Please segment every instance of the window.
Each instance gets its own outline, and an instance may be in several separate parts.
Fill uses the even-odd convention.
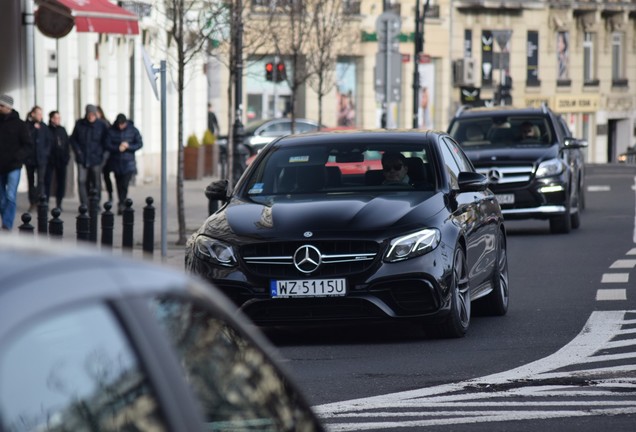
[[[598,80],[596,80],[596,71],[595,40],[595,34],[590,32],[585,32],[584,36],[583,47],[583,74],[584,84],[593,85],[598,85]]]
[[[459,173],[461,170],[455,159],[451,150],[448,146],[448,142],[444,139],[444,144],[440,146],[445,164],[449,182],[452,189],[459,189],[458,179]]]
[[[199,401],[210,430],[248,430],[252,431],[289,430],[315,431],[314,417],[299,396],[260,349],[231,325],[213,314],[207,308],[183,299],[163,298],[152,300],[149,304],[154,316],[175,348],[186,377]]]
[[[569,81],[569,32],[562,31],[557,33],[557,64],[558,70],[557,81]]]
[[[612,35],[612,76],[613,84],[619,84],[624,78],[624,63],[623,46],[624,34],[620,32],[613,32]]]
[[[14,339],[0,349],[0,407],[1,417],[0,430],[15,431],[40,430],[147,430],[160,431],[167,430],[156,398],[132,348],[127,338],[109,309],[100,305],[94,305],[72,310],[44,319],[16,332]]]

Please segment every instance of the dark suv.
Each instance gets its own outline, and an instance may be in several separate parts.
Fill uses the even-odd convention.
[[[448,131],[460,144],[478,171],[488,176],[491,188],[496,195],[505,217],[509,219],[549,219],[551,233],[567,233],[580,226],[580,212],[584,207],[584,159],[581,148],[588,146],[586,141],[573,138],[564,119],[544,105],[538,108],[515,108],[508,106],[481,108],[460,108],[451,122]]]

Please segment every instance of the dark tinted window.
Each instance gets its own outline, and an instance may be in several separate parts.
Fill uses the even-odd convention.
[[[449,133],[464,149],[468,150],[481,147],[533,146],[552,145],[552,134],[548,120],[545,116],[533,115],[509,114],[511,115],[466,116],[455,119]],[[530,129],[534,132],[530,136],[522,133],[526,129]]]
[[[458,182],[458,175],[461,170],[458,164],[453,155],[452,150],[448,146],[448,144],[445,139],[440,146],[450,184],[453,189],[457,189],[459,187]]]
[[[151,309],[175,348],[187,379],[199,400],[210,430],[219,431],[310,431],[315,430],[313,415],[264,353],[253,343],[225,321],[212,315],[208,309],[185,300],[164,298],[150,302]]]
[[[160,414],[155,396],[133,350],[110,310],[99,304],[78,309],[70,310],[41,320],[15,333],[14,337],[0,348],[0,417],[2,421],[2,430],[17,431],[45,430],[50,431],[162,431],[167,429]]]

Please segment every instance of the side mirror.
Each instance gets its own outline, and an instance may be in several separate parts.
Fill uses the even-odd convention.
[[[571,137],[566,137],[564,141],[564,147],[570,149],[583,148],[588,146],[588,142],[586,140],[578,139]]]
[[[458,178],[459,192],[468,192],[483,191],[487,189],[489,184],[488,178],[484,175],[479,173],[473,172],[460,172]]]
[[[211,183],[206,187],[205,192],[206,197],[210,200],[217,200],[225,202],[228,200],[228,180],[219,180]]]

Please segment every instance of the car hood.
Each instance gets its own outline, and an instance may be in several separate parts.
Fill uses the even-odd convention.
[[[493,165],[499,163],[533,163],[557,157],[559,146],[555,145],[549,147],[543,146],[524,146],[487,148],[473,149],[468,149],[464,147],[465,152],[475,166]]]
[[[200,231],[216,238],[220,238],[239,243],[243,241],[280,239],[289,240],[306,238],[310,231],[313,239],[322,238],[343,237],[344,232],[349,238],[388,238],[394,232],[403,232],[420,228],[444,208],[444,197],[442,193],[423,192],[413,193],[409,192],[378,196],[335,197],[331,196],[320,199],[308,196],[306,201],[290,200],[283,197],[275,198],[266,205],[234,198],[227,206],[208,218]]]

